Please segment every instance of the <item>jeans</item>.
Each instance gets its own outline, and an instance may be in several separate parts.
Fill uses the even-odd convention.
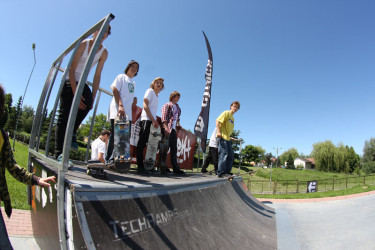
[[[71,86],[68,81],[66,81],[62,90],[60,97],[60,105],[55,134],[55,154],[57,158],[62,152],[65,134],[70,112],[74,96],[72,90]],[[85,84],[84,89],[82,95],[85,100],[84,102],[87,107],[83,110],[79,109],[77,113],[76,119],[73,132],[74,134],[91,109],[93,102],[92,92],[91,91],[87,84]]]
[[[204,162],[202,169],[202,170],[206,170],[211,162],[212,162],[214,166],[215,172],[217,172],[218,168],[218,148],[214,147],[209,147],[209,151],[207,157]]]
[[[234,154],[231,141],[227,141],[221,138],[219,139],[218,152],[218,175],[223,174],[230,174],[232,167],[233,162]]]
[[[13,249],[11,244],[7,233],[5,224],[1,211],[0,212],[0,249],[3,250],[11,250]]]
[[[152,126],[152,121],[146,120],[144,120],[140,122],[140,126],[139,139],[137,144],[136,155],[137,160],[138,170],[142,170],[144,169],[143,156],[143,152],[147,142],[148,142],[150,130],[151,124]]]
[[[114,123],[115,119],[110,119],[111,125],[111,133],[109,138],[108,145],[105,157],[105,161],[108,162],[113,162],[113,158],[114,158],[113,154],[114,146],[114,136],[115,132]],[[132,121],[129,121],[129,131],[131,131]]]

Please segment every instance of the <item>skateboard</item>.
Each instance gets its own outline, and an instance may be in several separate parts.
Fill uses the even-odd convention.
[[[130,154],[130,123],[126,118],[122,119],[116,118],[115,122],[114,131],[114,170],[121,173],[126,173],[129,171],[131,163]]]
[[[100,177],[107,178],[107,173],[105,170],[110,168],[110,165],[114,165],[113,164],[105,165],[107,164],[97,163],[87,164],[87,174],[94,177]]]
[[[233,181],[234,178],[237,177],[244,175],[250,174],[251,176],[257,171],[255,170],[256,171],[251,171],[240,174],[236,174],[226,177],[229,181]]]
[[[160,127],[156,128],[152,124],[150,128],[150,133],[148,141],[146,154],[145,158],[144,165],[145,170],[149,171],[153,170],[156,162],[156,156],[158,148],[158,144],[161,138],[161,131]]]
[[[217,171],[216,172],[213,168],[213,170],[211,170],[205,173],[203,173],[201,174],[208,175],[215,175]]]
[[[158,167],[162,175],[167,173],[167,169],[166,160],[169,147],[168,139],[165,137],[161,139],[159,143],[159,152]]]

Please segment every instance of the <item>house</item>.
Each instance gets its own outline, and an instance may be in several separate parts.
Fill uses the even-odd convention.
[[[302,166],[304,170],[313,169],[315,168],[315,160],[312,158],[306,159],[300,158],[296,158],[294,161],[294,165],[297,169],[300,166]]]

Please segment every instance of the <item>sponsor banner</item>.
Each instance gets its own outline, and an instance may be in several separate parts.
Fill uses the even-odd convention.
[[[204,32],[203,31],[203,35],[204,35],[209,57],[205,75],[206,83],[203,98],[201,111],[196,122],[194,130],[194,134],[199,137],[201,138],[201,147],[204,151],[206,148],[206,144],[208,128],[209,118],[210,105],[211,93],[212,80],[213,64],[213,60],[211,48],[208,40]]]

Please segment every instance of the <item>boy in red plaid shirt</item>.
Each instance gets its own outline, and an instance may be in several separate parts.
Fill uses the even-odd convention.
[[[179,120],[181,113],[181,109],[177,103],[180,98],[180,93],[174,90],[170,95],[169,102],[163,105],[161,112],[162,114],[161,119],[163,126],[165,136],[168,137],[170,151],[170,155],[171,161],[173,168],[173,173],[178,174],[185,174],[185,172],[181,170],[178,164],[177,159],[177,134],[176,129],[179,125]]]

